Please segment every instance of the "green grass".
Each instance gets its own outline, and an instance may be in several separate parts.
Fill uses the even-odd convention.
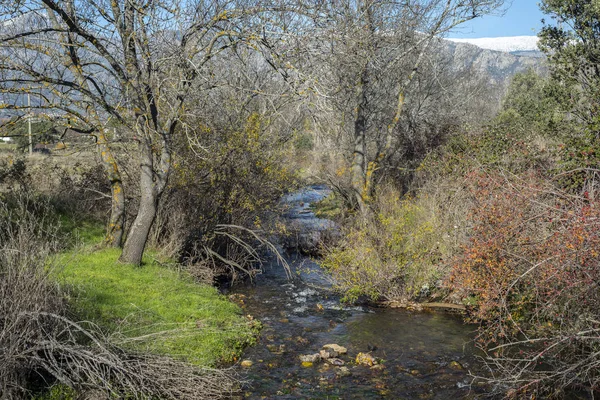
[[[60,232],[68,236],[71,241],[75,243],[87,245],[102,243],[105,233],[105,228],[102,223],[91,219],[84,220],[75,218],[74,216],[64,213],[58,214],[60,226]]]
[[[146,259],[142,267],[120,264],[117,260],[121,251],[117,249],[105,249],[88,253],[72,253],[61,255],[60,262],[65,265],[61,270],[62,280],[72,288],[72,304],[78,317],[94,322],[122,342],[124,346],[136,350],[168,355],[202,366],[214,366],[235,360],[244,347],[254,342],[258,326],[242,317],[240,308],[223,297],[214,287],[195,283],[186,275]],[[139,340],[131,340],[138,337],[145,337]]]

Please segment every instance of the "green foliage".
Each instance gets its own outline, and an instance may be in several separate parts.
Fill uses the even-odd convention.
[[[313,136],[309,133],[308,132],[304,132],[302,133],[297,133],[294,137],[294,147],[298,150],[304,151],[308,151],[313,150],[314,144],[313,140]]]
[[[565,87],[554,80],[542,77],[532,70],[525,73],[516,74],[511,81],[508,92],[503,101],[502,110],[496,119],[505,126],[510,126],[511,130],[516,130],[523,135],[539,133],[546,135],[556,135],[566,122],[566,112],[569,106],[569,92]]]
[[[362,296],[366,296],[375,301],[379,300],[396,301],[420,296],[422,288],[433,287],[442,274],[438,266],[443,251],[438,222],[425,205],[410,198],[401,199],[398,191],[388,188],[379,193],[376,199],[375,212],[371,220],[358,222],[346,232],[340,244],[326,252],[323,264],[332,274],[340,290],[344,293],[346,300],[353,301]]]
[[[61,384],[55,384],[47,390],[40,394],[33,396],[31,400],[75,400],[79,398],[76,390],[68,386]]]
[[[544,0],[541,6],[542,10],[554,20],[556,24],[546,23],[540,33],[540,49],[545,52],[548,58],[553,78],[572,89],[573,112],[596,134],[600,131],[600,71],[597,66],[600,59],[600,5],[597,0]]]
[[[593,182],[596,174],[598,165],[600,165],[600,139],[593,133],[587,131],[580,134],[565,138],[564,142],[559,147],[560,159],[556,168],[557,180],[563,188],[567,189],[573,192],[579,192],[585,189],[587,182]]]
[[[65,254],[60,258],[64,266],[60,279],[73,288],[72,302],[74,311],[79,317],[96,323],[114,335],[119,335],[124,346],[137,350],[165,354],[203,366],[213,366],[236,359],[245,346],[254,343],[258,326],[256,322],[246,320],[240,313],[240,309],[218,293],[214,287],[194,283],[191,277],[160,265],[146,257],[143,268],[118,263],[119,249],[107,249],[87,254]]]

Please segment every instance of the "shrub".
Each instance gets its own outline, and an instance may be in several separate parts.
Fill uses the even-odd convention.
[[[428,294],[429,288],[433,288],[438,280],[444,276],[444,265],[441,261],[445,257],[449,236],[442,238],[441,221],[436,214],[438,204],[425,194],[417,198],[406,197],[402,198],[398,190],[389,185],[378,192],[373,206],[374,212],[366,219],[358,220],[346,229],[339,245],[326,250],[323,264],[332,274],[337,286],[345,295],[346,300],[352,301],[361,296],[366,296],[372,300],[401,301]]]
[[[236,130],[229,128],[222,130],[199,126],[195,143],[186,140],[179,143],[169,187],[163,197],[152,234],[152,244],[165,250],[168,255],[191,265],[201,276],[210,277],[209,269],[216,275],[233,276],[250,272],[259,260],[258,253],[242,243],[264,248],[267,242],[258,239],[252,231],[265,233],[269,226],[267,219],[286,190],[295,185],[295,173],[287,168],[284,157],[285,143],[278,142],[278,138],[268,133],[257,113],[246,118],[245,125]],[[210,151],[210,157],[202,156]]]
[[[512,388],[515,396],[533,393],[546,396],[559,395],[563,390],[575,388],[598,392],[600,381],[600,265],[597,258],[600,253],[600,199],[587,193],[582,197],[574,197],[555,188],[536,173],[532,172],[519,176],[477,171],[471,174],[472,194],[476,203],[471,216],[472,232],[463,252],[456,259],[448,282],[472,308],[472,318],[482,322],[478,337],[479,346],[487,353],[487,361],[494,366],[495,380]]]

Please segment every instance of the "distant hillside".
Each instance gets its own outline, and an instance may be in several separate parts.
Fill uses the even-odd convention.
[[[505,86],[509,83],[511,77],[516,73],[526,71],[531,68],[544,75],[547,69],[544,55],[537,48],[537,37],[522,36],[520,37],[494,38],[466,39],[446,39],[448,50],[452,56],[456,68],[466,68],[488,76],[490,83]]]
[[[539,38],[536,36],[514,36],[512,37],[480,38],[448,38],[447,40],[457,43],[468,43],[484,49],[510,53],[521,52],[539,52],[537,45]]]

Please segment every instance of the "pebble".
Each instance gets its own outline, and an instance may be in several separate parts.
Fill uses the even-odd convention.
[[[251,360],[247,359],[245,360],[244,360],[239,364],[243,367],[247,368],[252,366],[253,364],[253,362]]]
[[[321,357],[320,354],[316,353],[318,354],[300,355],[299,357],[302,362],[309,362],[313,363],[318,361]]]
[[[336,366],[342,366],[345,364],[344,361],[338,358],[330,358],[326,360],[329,364]]]
[[[372,355],[368,353],[364,353],[360,352],[356,357],[356,363],[360,365],[371,366],[375,365],[376,364],[376,360],[375,359]]]
[[[322,348],[326,350],[331,350],[339,354],[346,354],[347,352],[347,348],[344,347],[336,344],[327,344],[322,347]]]
[[[451,361],[448,365],[448,367],[454,370],[462,370],[464,369],[462,365],[459,362],[455,361]]]

